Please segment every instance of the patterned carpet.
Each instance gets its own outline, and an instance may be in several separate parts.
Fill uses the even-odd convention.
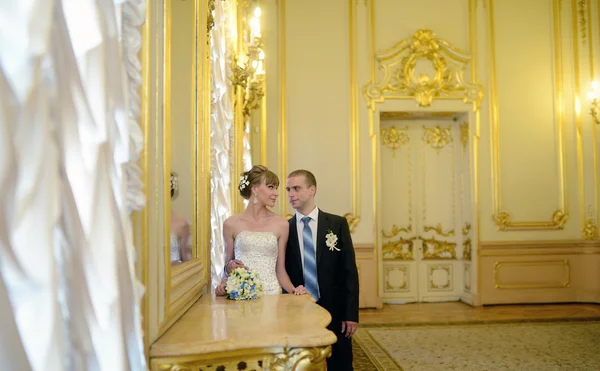
[[[354,337],[354,363],[356,371],[392,370],[417,371],[459,370],[464,371],[498,371],[503,370],[522,371],[596,371],[600,370],[600,321],[586,322],[503,323],[489,324],[465,324],[430,326],[387,327],[379,325],[375,327],[361,327]]]

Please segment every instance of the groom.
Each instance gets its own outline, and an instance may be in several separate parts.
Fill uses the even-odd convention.
[[[345,218],[323,212],[316,207],[315,196],[317,189],[316,179],[309,170],[296,170],[289,174],[286,187],[290,204],[296,211],[295,216],[289,220],[290,230],[286,252],[286,269],[294,286],[304,285],[309,294],[315,298],[319,304],[331,314],[332,320],[328,328],[337,335],[338,340],[332,347],[332,356],[327,360],[328,370],[353,370],[352,361],[352,336],[358,327],[358,314],[359,282],[354,250],[348,224]]]

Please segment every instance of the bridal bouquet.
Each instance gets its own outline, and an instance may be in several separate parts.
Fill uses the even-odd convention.
[[[227,298],[235,300],[246,300],[257,299],[263,295],[263,283],[258,277],[258,273],[253,270],[248,271],[244,268],[236,268],[228,276],[225,289],[227,293]]]

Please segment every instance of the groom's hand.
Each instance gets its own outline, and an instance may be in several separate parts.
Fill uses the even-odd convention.
[[[351,338],[357,330],[358,324],[357,322],[349,321],[342,321],[342,327],[341,331],[347,338]]]
[[[227,274],[229,274],[234,270],[241,267],[247,269],[248,269],[241,260],[235,259],[233,259],[227,263],[226,268]]]

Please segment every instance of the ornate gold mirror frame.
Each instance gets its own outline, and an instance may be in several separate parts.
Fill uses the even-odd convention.
[[[163,9],[162,88],[162,144],[158,140],[156,145],[162,145],[162,193],[163,203],[162,224],[164,228],[162,246],[164,269],[164,310],[158,333],[164,332],[198,299],[209,282],[210,272],[210,75],[208,28],[212,18],[212,11],[209,0],[163,0]],[[179,259],[173,257],[171,252],[174,237],[177,242]],[[189,224],[189,240],[182,231],[185,223]],[[172,193],[183,199],[177,205]]]

